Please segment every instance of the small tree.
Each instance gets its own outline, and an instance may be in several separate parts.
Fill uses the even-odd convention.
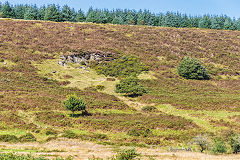
[[[196,59],[195,58],[185,57],[180,63],[178,67],[178,74],[183,77],[187,79],[193,79],[202,80],[206,80],[210,79],[210,77],[207,72],[207,71],[204,66],[202,66],[200,62]]]
[[[86,105],[82,98],[79,98],[75,95],[71,95],[67,97],[69,98],[63,102],[63,104],[66,108],[68,110],[72,111],[72,116],[73,116],[75,111],[82,111],[86,110]]]
[[[239,135],[235,134],[237,135],[232,135],[230,139],[230,144],[234,154],[238,154],[236,153],[240,152],[240,135]]]
[[[140,96],[145,93],[146,93],[146,89],[141,85],[138,83],[138,79],[133,77],[127,77],[129,78],[122,79],[119,84],[116,85],[116,93],[124,93],[129,96]]]
[[[193,139],[193,142],[200,147],[200,151],[202,152],[208,148],[210,142],[209,141],[209,137],[208,139],[207,135],[199,135],[197,136]]]

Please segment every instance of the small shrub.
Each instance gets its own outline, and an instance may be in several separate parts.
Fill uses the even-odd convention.
[[[87,64],[83,61],[81,61],[80,63],[81,65],[85,65]]]
[[[34,135],[30,133],[27,133],[27,134],[20,137],[19,138],[20,141],[23,142],[32,142],[36,141],[36,139]]]
[[[233,134],[230,139],[230,145],[232,149],[234,154],[238,154],[236,153],[240,152],[240,135],[236,134]]]
[[[187,79],[193,79],[202,80],[206,80],[210,79],[210,77],[207,72],[204,66],[202,66],[200,62],[196,59],[188,57],[185,57],[180,63],[178,67],[178,74],[183,77]]]
[[[123,150],[118,153],[115,158],[112,159],[115,160],[132,160],[138,157],[139,156],[141,155],[137,153],[135,149],[130,149],[128,150]]]
[[[71,139],[77,139],[78,138],[77,133],[76,135],[73,131],[67,130],[66,129],[62,135],[62,137],[63,137]]]
[[[96,88],[96,89],[101,91],[105,89],[105,86],[101,85],[97,85]]]
[[[4,59],[2,58],[0,58],[0,62],[4,62]]]
[[[14,135],[0,135],[0,141],[3,142],[17,142],[20,140]]]
[[[212,151],[215,153],[226,153],[227,151],[227,150],[226,146],[224,142],[221,138],[216,138],[218,139],[214,139],[214,142]]]
[[[156,107],[152,106],[144,106],[142,109],[142,111],[149,112],[156,111],[158,109]]]
[[[86,110],[86,105],[82,98],[78,98],[78,97],[74,95],[72,95],[68,96],[68,99],[63,102],[63,104],[66,108],[68,110],[72,111],[72,117],[74,113],[76,111],[81,111]]]
[[[140,96],[147,92],[145,88],[141,85],[138,83],[138,79],[133,77],[127,77],[129,78],[122,79],[119,84],[116,85],[115,88],[116,86],[115,92],[118,93],[124,93],[128,96]]]
[[[107,135],[106,134],[102,134],[98,133],[99,134],[95,134],[91,137],[97,139],[106,139],[104,140],[108,139]]]

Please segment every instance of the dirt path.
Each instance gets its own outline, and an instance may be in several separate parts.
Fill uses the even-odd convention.
[[[116,154],[113,150],[114,150],[112,146],[105,146],[96,144],[89,142],[85,142],[77,140],[71,140],[63,139],[58,141],[51,141],[43,144],[39,143],[25,143],[23,144],[19,143],[15,144],[11,143],[0,143],[0,149],[5,152],[13,151],[18,152],[23,154],[27,154],[30,152],[35,155],[43,155],[49,158],[54,158],[52,157],[60,156],[65,158],[72,155],[74,159],[79,160],[87,160],[93,156],[101,158],[106,159]],[[137,148],[137,152],[144,156],[141,158],[145,160],[150,160],[149,156],[157,160],[240,160],[240,155],[210,155],[192,152],[165,152],[161,148],[153,149],[141,148]]]

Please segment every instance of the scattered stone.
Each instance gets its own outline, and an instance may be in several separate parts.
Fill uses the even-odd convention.
[[[4,65],[7,65],[7,62],[3,62]]]
[[[91,72],[88,70],[86,70],[86,72]]]

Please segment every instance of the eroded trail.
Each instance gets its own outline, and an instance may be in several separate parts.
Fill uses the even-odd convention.
[[[110,146],[99,145],[94,143],[81,141],[77,140],[70,140],[62,139],[57,141],[58,140],[48,142],[43,144],[41,143],[19,143],[15,144],[11,143],[0,143],[0,147],[3,152],[7,152],[12,151],[18,152],[20,154],[28,154],[29,152],[35,155],[42,155],[47,157],[52,158],[60,156],[66,158],[69,156],[72,156],[74,160],[88,160],[89,158],[96,157],[106,159],[115,155],[116,153],[114,150],[117,148]],[[150,160],[150,156],[151,157],[157,160],[240,160],[240,155],[209,155],[200,153],[190,152],[167,152],[159,148],[148,149],[146,148],[136,148],[137,152],[141,154],[143,160]]]

